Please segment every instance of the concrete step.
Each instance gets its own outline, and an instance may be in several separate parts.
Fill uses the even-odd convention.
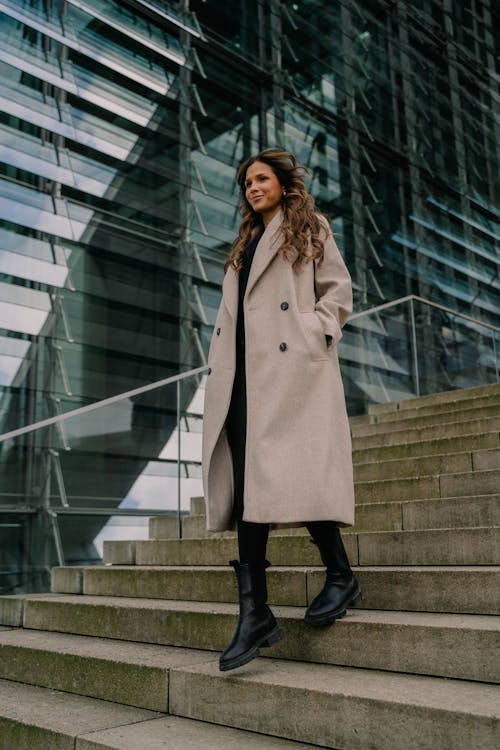
[[[394,532],[370,532],[358,534],[358,565],[371,565],[500,565],[500,527],[480,527],[478,528],[421,530]]]
[[[423,416],[442,414],[454,412],[459,412],[476,408],[494,407],[500,405],[500,393],[493,393],[466,399],[461,399],[431,404],[416,404],[412,407],[406,405],[406,408],[392,409],[387,409],[384,411],[376,411],[369,407],[368,414],[362,416],[357,418],[357,424],[361,424],[364,417],[364,424],[388,422]]]
[[[387,460],[382,459],[354,464],[354,482],[424,476],[473,471],[473,454],[468,452],[435,455]],[[500,468],[500,449],[491,449],[498,454],[498,462]]]
[[[442,455],[500,447],[500,432],[497,430],[490,433],[481,433],[457,437],[423,440],[411,443],[406,443],[367,448],[359,448],[353,451],[353,462],[357,464],[371,461],[416,458],[421,456]]]
[[[471,472],[449,474],[440,476],[439,480],[440,484],[440,497],[446,497],[485,494],[497,494],[500,487],[500,470],[496,469],[487,469],[481,470],[477,467]]]
[[[459,613],[500,614],[500,567],[367,567],[353,567],[363,590],[363,598],[357,608],[372,609]],[[52,569],[52,589],[53,593],[82,594],[90,596],[118,596],[161,599],[220,602],[237,602],[237,591],[233,568],[218,566],[208,567],[173,567],[108,566],[83,568],[57,567]],[[324,569],[316,567],[273,567],[267,573],[269,601],[274,605],[306,606],[316,595],[324,583]],[[10,616],[9,599],[3,598],[2,603],[6,623],[22,625],[22,611]]]
[[[500,494],[443,498],[435,500],[424,500],[410,501],[397,504],[401,510],[401,529],[405,530],[476,527],[500,526]],[[380,523],[377,530],[375,523],[379,518],[375,518],[368,531],[384,530]],[[360,506],[356,509],[357,516],[362,509],[368,509],[370,505]],[[368,526],[369,518],[366,522]]]
[[[500,526],[500,494],[474,496],[422,499],[411,501],[371,502],[356,504],[355,525],[349,528],[349,532],[429,529],[442,528],[448,529],[470,527]]]
[[[351,429],[353,436],[357,437],[377,434],[383,432],[391,431],[396,432],[425,427],[434,426],[439,427],[449,423],[453,424],[458,422],[466,424],[470,422],[482,419],[496,419],[498,424],[500,413],[500,403],[492,405],[479,407],[474,407],[458,411],[442,412],[435,414],[430,414],[419,416],[411,416],[407,417],[405,412],[395,420],[388,422],[382,422],[367,424],[353,424]]]
[[[500,495],[485,495],[473,497],[423,499],[415,501],[395,501],[384,503],[356,503],[355,525],[349,528],[349,532],[360,531],[399,530],[425,528],[447,528],[477,526],[500,525]],[[211,532],[206,529],[206,515],[190,515],[184,517],[182,523],[183,538],[234,538],[236,532]],[[162,523],[167,519],[158,516],[156,524],[151,523],[149,527],[153,529],[154,536],[150,535],[149,539],[177,539],[177,523],[172,524]],[[305,527],[271,530],[271,536],[308,535]]]
[[[375,404],[370,404],[368,410],[370,414],[375,414],[384,413],[388,411],[395,411],[418,408],[425,408],[448,403],[459,402],[465,402],[486,397],[500,396],[500,382],[490,384],[462,389],[456,389],[427,395],[404,400],[399,402],[391,402]]]
[[[162,718],[127,726],[123,728],[107,730],[78,741],[75,750],[137,750],[141,748],[148,750],[232,750],[236,749],[241,750],[317,750],[317,746],[285,740],[280,738],[187,719],[181,717],[167,716]]]
[[[206,528],[206,516],[199,514],[195,515],[191,514],[182,517],[182,538],[233,538],[237,535],[235,531],[214,532],[209,532]],[[178,538],[177,530],[177,519],[166,517],[153,517],[149,519],[149,539],[153,540]]]
[[[357,503],[382,502],[458,496],[490,494],[496,494],[500,485],[500,470],[496,469],[489,470],[476,470],[446,474],[359,481],[355,483],[355,497]]]
[[[191,497],[190,502],[190,513],[194,515],[205,514],[206,510],[205,504],[205,500],[203,496],[199,496],[195,497]]]
[[[317,664],[305,664],[277,660],[260,660],[228,675],[219,672],[216,664],[207,664],[175,670],[171,673],[172,696],[171,713],[198,719],[313,743],[323,747],[347,750],[422,750],[426,748],[439,748],[496,750],[500,728],[500,692],[497,686],[431,677],[396,674]],[[248,706],[256,706],[259,710],[249,710]]]
[[[479,527],[453,529],[343,533],[343,539],[351,565],[422,565],[474,565],[478,564],[493,565],[500,563],[500,528]],[[182,566],[223,565],[237,556],[236,539],[172,539],[168,540],[140,540],[133,542],[112,541],[104,542],[104,559],[107,564],[121,564]],[[269,538],[267,556],[275,566],[319,565],[319,552],[306,536],[283,536]]]
[[[206,651],[221,651],[229,642],[238,620],[238,606],[234,604],[147,600],[103,597],[78,597],[61,595],[60,600],[31,599],[25,603],[24,629],[0,634],[0,677],[65,690],[149,709],[168,711],[169,670],[208,661]],[[316,629],[304,624],[304,607],[272,607],[287,637],[271,649],[263,649],[263,655],[291,660],[492,682],[500,682],[500,663],[492,657],[500,634],[500,620],[494,616],[351,610],[332,627]],[[140,632],[141,643],[122,643],[137,638]]]
[[[227,727],[221,727],[180,717],[167,716],[154,712],[131,708],[104,701],[0,679],[0,750],[136,750],[141,747],[150,750],[201,750],[231,750],[236,747],[240,750],[312,750],[313,746],[261,735]]]
[[[7,680],[0,680],[0,750],[75,750],[75,746],[80,750],[88,746],[79,743],[81,737],[98,736],[101,731],[146,722],[159,716],[156,712],[139,709],[57,691],[44,689]]]
[[[203,515],[185,515],[182,519],[182,538],[236,538],[236,531],[213,532],[206,529],[206,517],[204,513]],[[149,519],[149,539],[169,539],[178,538],[177,531],[177,521],[173,519],[163,517],[153,517]],[[304,535],[307,533],[304,527],[288,527],[290,528],[275,529],[270,531],[270,536],[289,536]]]
[[[373,430],[368,434],[353,434],[353,450],[394,445],[401,445],[428,440],[435,440],[445,438],[450,439],[456,437],[469,436],[475,434],[483,434],[500,431],[499,420],[497,416],[489,418],[473,419],[469,421],[465,420],[417,427],[409,427],[397,430],[391,429],[385,429],[375,426],[368,426],[362,429]]]
[[[205,651],[154,646],[148,643],[127,643],[109,638],[95,638],[72,634],[67,625],[61,632],[43,632],[21,628],[0,634],[0,678],[72,693],[159,712],[168,712],[169,670],[174,667],[204,662],[211,658]],[[106,609],[94,610],[95,615],[105,614]],[[29,612],[25,604],[25,617],[29,621]]]
[[[112,541],[104,541],[104,561],[108,564],[126,565],[130,564],[145,565],[194,565],[198,566],[215,565],[227,565],[229,560],[237,558],[237,542],[235,537],[231,538],[218,538],[150,540],[132,542]],[[292,536],[270,536],[267,549],[267,556],[274,565],[319,565],[319,553],[316,546],[311,543],[308,535],[294,535]],[[343,534],[346,551],[352,564],[357,563],[357,545],[356,534]]]

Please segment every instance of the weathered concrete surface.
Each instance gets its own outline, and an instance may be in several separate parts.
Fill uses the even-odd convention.
[[[497,494],[500,487],[500,470],[496,469],[486,470],[443,475],[439,477],[440,491],[440,496],[445,497],[469,495],[490,494]]]
[[[235,611],[233,604],[224,604],[151,600],[143,600],[121,597],[114,598],[62,595],[57,602],[51,602],[42,598],[31,602],[26,612],[26,627],[31,629],[62,632],[147,643],[169,645],[187,648],[193,647],[195,641],[193,633],[198,632],[197,648],[209,650],[213,648],[214,633],[207,631],[203,624],[205,613],[209,611],[225,611],[233,615]],[[231,634],[229,625],[223,639],[229,638]],[[187,608],[188,616],[184,614]]]
[[[204,515],[206,512],[205,500],[203,496],[199,496],[197,497],[191,497],[190,502],[190,513],[194,515]]]
[[[0,623],[5,626],[19,627],[22,626],[22,622],[24,607],[24,596],[14,595],[6,595],[0,597]]]
[[[148,539],[165,539],[176,538],[179,536],[178,531],[178,518],[161,516],[150,517],[148,523]],[[183,528],[185,520],[190,516],[183,516],[182,520]]]
[[[450,401],[431,404],[415,404],[414,408],[394,409],[387,409],[378,413],[369,408],[367,414],[358,417],[354,417],[354,424],[358,425],[367,424],[394,424],[401,420],[411,419],[419,417],[434,416],[438,416],[446,414],[459,413],[473,409],[481,409],[491,407],[493,415],[500,401],[500,394],[496,393],[471,399],[461,399],[457,401]],[[377,405],[372,403],[372,407]]]
[[[202,566],[213,565],[227,565],[228,561],[238,557],[236,539],[218,539],[148,540],[136,542],[136,565],[198,565]],[[315,565],[320,564],[319,553],[316,546],[310,542],[308,535],[279,537],[271,536],[268,541],[267,556],[274,566],[283,565],[292,566],[301,565]],[[347,531],[342,534],[346,550],[352,565],[357,564],[357,548],[356,535]]]
[[[478,450],[473,453],[473,469],[477,470],[500,469],[500,450],[496,449],[490,449],[486,450]]]
[[[495,686],[435,678],[347,668],[262,659],[254,661],[234,673],[220,674],[215,664],[171,671],[171,710],[173,714],[261,732],[331,748],[375,748],[379,750],[421,750],[425,748],[441,748],[494,750],[497,746],[500,718],[499,688]],[[258,706],[258,711],[248,709],[251,705]]]
[[[402,529],[402,502],[396,502],[378,503],[366,503],[368,504],[357,503],[355,509],[355,522],[354,526],[349,528],[350,532],[381,530],[398,530]]]
[[[0,750],[74,750],[76,736],[93,731],[107,729],[159,717],[158,713],[51,690],[31,686],[0,679]]]
[[[222,650],[228,643],[237,622],[237,605],[193,602],[162,602],[146,600],[131,607],[128,601],[91,598],[85,606],[69,596],[57,607],[44,607],[42,603],[31,602],[26,616],[33,627],[47,631],[77,630],[99,637],[80,641],[74,636],[59,636],[55,633],[16,631],[0,634],[1,677],[30,682],[40,673],[50,682],[35,683],[69,690],[78,673],[77,685],[85,686],[85,694],[145,707],[166,710],[164,691],[155,688],[160,704],[141,704],[140,679],[162,681],[162,674],[153,670],[142,678],[132,676],[139,665],[157,666],[164,673],[174,660],[203,661],[203,655],[190,649]],[[265,654],[301,661],[316,661],[340,665],[488,681],[500,681],[500,665],[491,656],[499,639],[500,623],[496,617],[368,610],[351,610],[349,615],[329,628],[312,629],[303,623],[304,607],[273,607],[288,636]],[[117,641],[130,639],[130,634],[140,632],[143,641],[181,647],[180,652],[166,648],[164,653],[147,646],[124,643],[121,650]],[[109,698],[105,674],[112,675]],[[29,656],[20,662],[22,648],[28,649]],[[31,667],[33,663],[40,664],[33,677]],[[114,638],[108,644],[102,638]]]
[[[106,569],[98,568],[88,568],[85,572],[84,593],[90,595],[118,596],[216,602],[237,601],[237,590],[235,574],[232,568],[219,566],[215,567],[196,567],[186,568],[161,566],[157,567],[114,567]],[[267,573],[268,590],[270,601],[285,605],[305,606],[307,599],[305,570],[289,568],[286,572],[272,568]]]
[[[453,613],[489,614],[500,615],[500,568],[483,566],[473,567],[454,566],[450,567],[439,566],[373,567],[354,568],[363,591],[363,599],[358,608],[410,611],[419,611]],[[324,573],[316,569],[307,571],[308,580],[307,584],[308,596],[311,600],[320,590],[324,581]]]
[[[500,564],[500,527],[488,528],[480,528],[424,530],[393,532],[362,532],[358,533],[359,557],[359,565],[366,565],[496,565]]]
[[[472,470],[472,452],[467,452],[436,455],[405,458],[399,458],[387,460],[382,459],[354,464],[354,475],[355,481],[374,481],[382,479],[413,477],[420,477],[445,473],[451,473],[464,472]]]
[[[399,401],[376,404],[370,404],[368,409],[369,413],[381,413],[387,411],[391,411],[411,409],[418,407],[433,407],[437,405],[458,402],[465,402],[473,400],[500,396],[500,383],[497,382],[489,384],[460,389],[455,389]]]
[[[402,518],[402,528],[406,530],[448,528],[500,526],[500,494],[473,497],[467,496],[463,497],[443,498],[432,500],[409,501],[401,504]],[[375,530],[374,526],[369,530]]]
[[[420,566],[375,566],[353,567],[363,590],[363,599],[357,606],[367,609],[461,613],[500,614],[500,566]],[[131,568],[121,569],[117,567],[119,582],[111,573],[109,581],[105,579],[101,588],[100,578],[94,578],[92,569],[88,570],[93,585],[86,593],[91,596],[127,596],[127,591],[135,588],[143,599],[178,599],[170,594],[169,587],[162,584],[162,573],[169,577],[173,570],[180,581],[185,573],[192,584],[191,596],[184,596],[185,600],[201,601],[207,599],[206,593],[211,587],[210,578],[216,570],[219,584],[211,601],[226,602],[237,602],[237,591],[233,571],[229,569],[211,568],[196,568],[195,587],[191,568]],[[320,590],[324,581],[324,569],[319,567],[281,568],[273,567],[268,574],[269,604],[277,605],[305,606]],[[142,580],[140,591],[136,583],[129,583],[138,574]],[[149,587],[149,572],[154,577],[154,584]],[[184,593],[188,594],[187,585],[180,583]],[[81,603],[87,600],[76,599]]]
[[[439,482],[440,476],[432,476],[414,477],[393,479],[393,478],[368,481],[357,481],[355,484],[355,495],[356,503],[385,502],[392,501],[411,500],[429,498],[436,498],[440,496]]]
[[[156,711],[168,712],[168,674],[171,667],[198,663],[207,659],[207,653],[199,651],[166,647],[57,633],[25,630],[15,630],[0,634],[0,678],[78,694]]]
[[[350,533],[360,531],[387,531],[392,530],[500,525],[500,494],[490,495],[467,496],[446,498],[422,498],[418,500],[393,500],[389,502],[356,502],[355,524],[343,533]],[[224,532],[215,534],[206,530],[206,517],[199,515],[185,517],[183,521],[183,539],[189,539],[235,537],[235,532]],[[302,527],[270,531],[271,536],[308,536],[306,529]],[[151,538],[156,540],[178,538],[175,536],[168,536],[168,527],[158,526]]]
[[[206,516],[201,514],[183,516],[182,523],[182,538],[236,538],[236,531],[213,532],[206,529]],[[150,519],[150,528],[149,539],[167,539],[178,538],[177,528],[177,524],[163,523],[166,520],[171,521],[171,519],[165,519],[158,517]],[[289,527],[287,528],[270,530],[270,537],[274,536],[307,535],[306,527]]]
[[[40,594],[18,594],[14,595],[6,595],[0,596],[0,624],[4,626],[13,627],[20,627],[23,625],[24,603],[31,598],[37,598]],[[55,595],[49,594],[42,594],[46,598],[51,598]]]
[[[451,453],[480,450],[481,449],[496,448],[500,447],[500,433],[498,429],[492,432],[467,435],[456,437],[446,437],[435,439],[427,439],[415,442],[399,443],[372,447],[358,448],[353,451],[353,462],[362,463],[367,461],[386,460],[401,458],[408,458],[424,456],[443,455]]]
[[[106,564],[118,564],[124,565],[128,564],[132,565],[135,564],[136,545],[135,541],[118,540],[116,541],[104,541],[103,546],[103,559]]]
[[[399,412],[394,420],[388,421],[387,418],[367,424],[352,424],[352,434],[358,437],[366,435],[372,435],[390,430],[396,431],[446,425],[459,422],[464,423],[482,419],[494,419],[500,417],[500,406],[498,402],[485,406],[469,405],[469,408],[453,411],[445,411],[423,415],[418,413],[413,417],[409,411]]]
[[[195,721],[179,717],[170,716],[162,718],[93,733],[77,738],[75,750],[137,750],[141,748],[145,750],[236,750],[317,750],[317,746],[293,742],[255,733]]]
[[[295,608],[277,608],[273,609],[287,637],[273,647],[272,656],[304,662],[314,662],[367,669],[380,669],[402,673],[450,677],[494,683],[500,682],[500,661],[492,657],[500,644],[500,624],[498,618],[474,615],[451,615],[405,612],[387,612],[351,609],[346,617],[325,628],[317,629],[306,627],[303,622],[303,611]]]
[[[375,423],[392,422],[401,419],[405,419],[433,415],[440,415],[446,413],[469,411],[476,408],[495,407],[500,403],[500,394],[487,394],[473,398],[450,401],[435,402],[434,404],[429,404],[414,402],[413,408],[408,405],[404,408],[393,410],[389,409],[376,411],[373,407],[378,406],[373,404],[365,417],[366,423]],[[400,402],[402,407],[404,402]]]
[[[51,568],[51,591],[59,593],[73,593],[78,594],[83,593],[83,566],[60,566]]]
[[[403,429],[383,429],[379,425],[373,433],[373,425],[362,429],[371,429],[372,433],[363,435],[353,435],[353,450],[368,448],[419,442],[423,440],[434,440],[444,438],[460,437],[475,434],[484,434],[499,431],[499,417],[484,417],[470,421],[462,421],[443,424],[436,424],[423,427],[410,427]]]

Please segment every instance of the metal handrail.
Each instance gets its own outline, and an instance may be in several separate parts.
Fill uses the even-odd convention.
[[[117,402],[158,388],[173,383],[178,382],[192,376],[207,371],[209,366],[205,365],[198,368],[184,372],[122,393],[67,412],[17,429],[0,435],[0,442],[29,433],[41,428],[60,423],[75,416],[79,416],[97,409]]]
[[[378,312],[408,301],[416,301],[437,308],[455,316],[458,316],[468,321],[488,328],[500,333],[500,328],[494,325],[444,306],[440,304],[415,295],[407,295],[407,296],[352,314],[348,319],[347,323],[364,316]]]
[[[190,377],[208,370],[208,364],[198,368],[148,384],[77,409],[32,424],[0,435],[0,443],[12,438],[35,431],[40,428],[60,423],[68,419],[143,393]],[[500,327],[472,317],[437,303],[415,295],[407,295],[407,296],[352,314],[347,321],[349,323],[357,319],[398,305],[410,301],[416,301],[428,305],[500,333]]]

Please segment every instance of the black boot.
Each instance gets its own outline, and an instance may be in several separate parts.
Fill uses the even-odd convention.
[[[267,604],[266,568],[270,565],[267,561],[258,566],[233,560],[229,562],[235,570],[238,586],[240,611],[237,627],[229,645],[220,656],[219,665],[221,672],[239,667],[247,663],[259,655],[259,647],[265,647],[270,646],[282,639],[283,634]]]
[[[355,604],[363,597],[359,584],[350,567],[339,529],[332,524],[324,522],[318,522],[313,524],[308,524],[307,528],[313,537],[312,541],[318,546],[322,561],[326,568],[326,579],[322,590],[314,599],[307,609],[305,615],[305,622],[310,625],[317,626],[327,625],[345,616],[347,607]]]

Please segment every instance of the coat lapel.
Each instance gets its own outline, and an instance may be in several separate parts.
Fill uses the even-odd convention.
[[[281,234],[280,229],[283,218],[281,209],[269,223],[264,232],[257,246],[251,268],[245,295],[245,301],[259,279],[278,252],[281,242]]]
[[[238,311],[238,305],[239,285],[238,274],[231,268],[229,268],[226,273],[223,282],[223,300],[232,319],[236,322]]]

